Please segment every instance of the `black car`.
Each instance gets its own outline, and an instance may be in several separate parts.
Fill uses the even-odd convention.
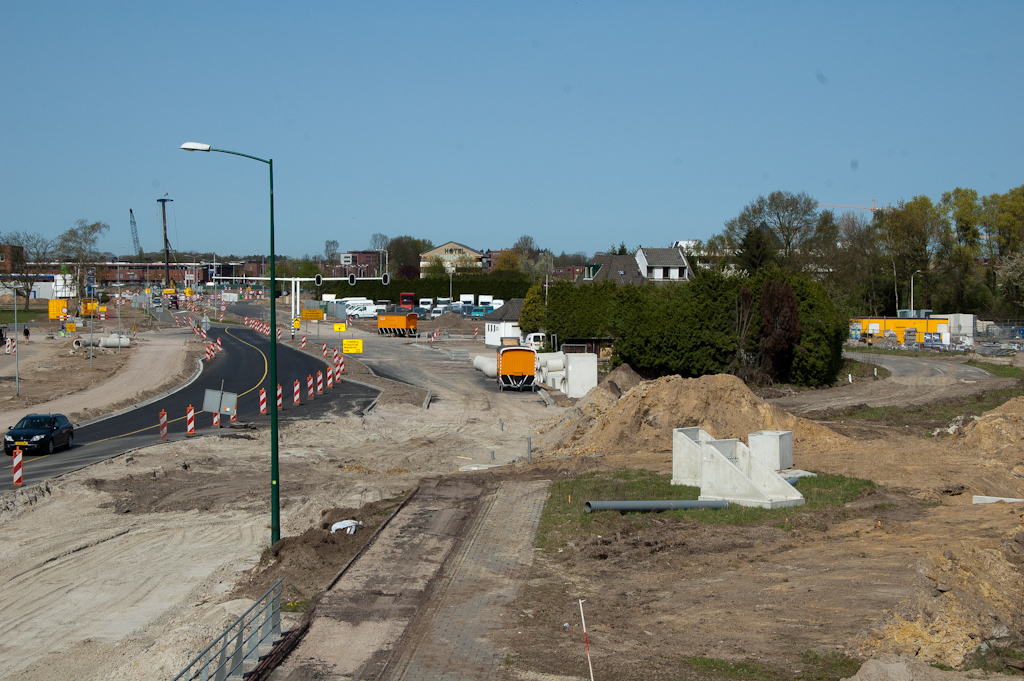
[[[4,438],[4,448],[7,455],[13,455],[14,449],[19,448],[24,453],[43,453],[52,454],[56,447],[64,446],[70,449],[73,442],[73,427],[67,417],[61,414],[32,414],[22,418],[16,425],[9,429]]]

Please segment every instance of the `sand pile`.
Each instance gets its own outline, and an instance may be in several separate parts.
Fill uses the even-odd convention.
[[[436,329],[450,333],[465,334],[471,334],[477,326],[484,326],[480,318],[468,318],[452,313],[445,313],[434,319],[428,320],[421,320],[418,325],[419,330],[423,330],[427,329],[432,330]]]
[[[985,450],[994,453],[1010,446],[1018,447],[1024,440],[1024,397],[1016,397],[996,408],[987,412],[964,428],[964,434],[961,442],[966,446]]]
[[[603,388],[609,392],[617,398],[632,389],[643,381],[642,377],[638,374],[627,364],[622,364],[610,373],[599,383],[599,387]]]
[[[1010,637],[1020,616],[1021,575],[1010,561],[1018,557],[1013,548],[1021,531],[1016,530],[1003,540],[1003,550],[981,549],[963,542],[958,552],[948,550],[941,554],[931,553],[921,562],[911,595],[899,603],[879,626],[870,630],[859,647],[859,653],[873,657],[888,654],[903,654],[956,667],[983,642]]]
[[[760,399],[737,377],[723,374],[690,379],[673,376],[642,382],[617,399],[607,390],[599,387],[592,390],[553,424],[540,446],[547,452],[576,455],[646,452],[672,452],[672,428],[699,426],[716,438],[738,437],[745,441],[749,433],[765,429],[792,430],[795,444],[821,446],[848,444],[847,439],[826,428],[797,417]]]

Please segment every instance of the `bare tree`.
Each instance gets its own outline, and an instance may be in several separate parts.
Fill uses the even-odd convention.
[[[325,261],[330,265],[336,265],[338,260],[339,250],[339,242],[333,239],[325,240],[324,253]]]
[[[383,250],[388,248],[390,241],[389,237],[381,233],[375,233],[370,236],[369,249],[372,250]]]
[[[40,272],[39,265],[47,263],[53,258],[56,245],[55,241],[41,235],[18,231],[9,234],[5,239],[6,243],[13,247],[11,250],[10,273],[4,277],[10,282],[19,284],[25,296],[25,309],[28,310],[31,292],[34,286],[43,276]]]
[[[64,260],[74,263],[76,270],[75,274],[77,294],[81,297],[84,293],[85,283],[84,276],[88,265],[96,262],[97,256],[96,247],[100,236],[110,228],[108,224],[101,222],[88,223],[86,219],[81,219],[76,222],[76,226],[64,232],[57,238],[56,251],[57,256]]]

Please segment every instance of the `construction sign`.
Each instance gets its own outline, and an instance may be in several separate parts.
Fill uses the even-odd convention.
[[[346,324],[342,322],[340,323],[334,323],[333,327],[335,331],[342,332],[346,331]]]
[[[342,352],[345,354],[362,354],[363,350],[363,343],[362,339],[343,339],[342,344]]]
[[[324,311],[320,309],[302,309],[300,312],[302,320],[311,321],[318,321],[324,319]]]
[[[296,317],[297,318],[293,318],[293,328],[297,330],[300,329],[301,321],[300,323],[300,318]]]

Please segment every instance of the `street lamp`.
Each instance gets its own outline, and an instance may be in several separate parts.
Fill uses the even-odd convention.
[[[912,311],[916,309],[914,306],[914,278],[916,274],[923,271],[919,269],[912,274],[911,279],[911,297],[910,295],[911,309]],[[916,314],[913,315],[916,317]]]
[[[271,393],[276,389],[277,379],[276,282],[275,257],[274,220],[273,169],[273,161],[237,152],[213,148],[207,144],[187,142],[179,148],[188,151],[218,152],[240,156],[268,164],[269,170],[270,211],[270,342],[269,371],[271,382]],[[277,400],[271,399],[270,417],[271,423],[271,544],[277,543],[280,537],[278,450],[278,423]]]

